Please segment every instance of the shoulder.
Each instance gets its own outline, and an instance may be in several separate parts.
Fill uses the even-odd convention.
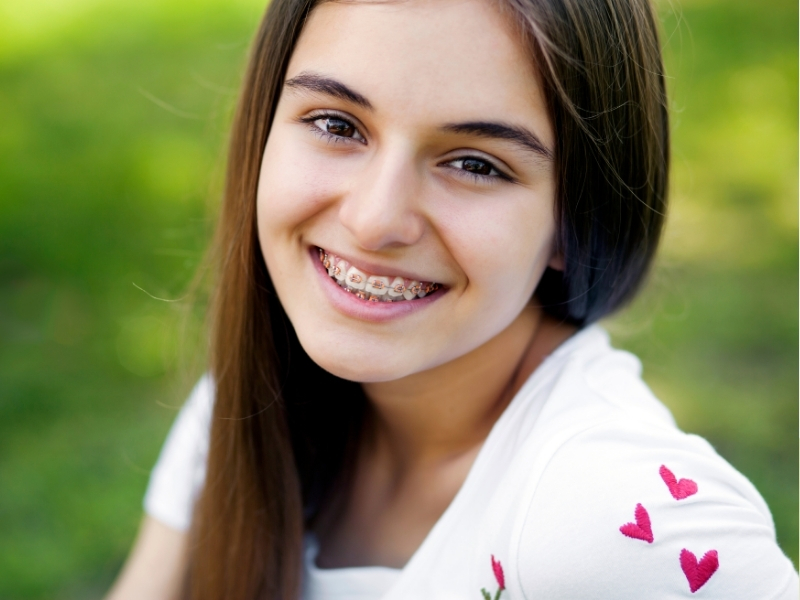
[[[767,506],[748,480],[722,459],[704,439],[678,431],[666,409],[654,398],[639,377],[636,358],[603,346],[598,338],[565,358],[540,417],[527,438],[536,451],[527,454],[531,477],[521,500],[510,548],[515,581],[509,581],[509,591],[524,598],[545,597],[550,599],[588,597],[638,598],[645,597],[685,597],[702,588],[707,597],[731,599],[797,598],[798,580],[794,568],[776,544],[773,523]]]
[[[674,427],[675,423],[670,412],[654,395],[642,379],[642,368],[640,360],[633,354],[613,347],[605,330],[598,326],[592,326],[578,334],[551,357],[553,364],[551,370],[556,374],[556,382],[547,401],[549,413],[543,412],[544,421],[554,413],[567,413],[575,423],[590,426],[609,418],[627,417]]]
[[[144,502],[145,511],[151,516],[176,530],[186,530],[189,526],[194,502],[205,480],[206,461],[209,443],[210,428],[215,396],[215,389],[211,376],[205,375],[197,383],[178,414],[164,443],[157,462],[152,471]]]
[[[206,454],[215,395],[215,389],[213,381],[207,373],[198,380],[177,416],[165,442],[162,452],[162,459],[165,452],[173,451],[178,452]],[[160,458],[157,468],[162,466]]]

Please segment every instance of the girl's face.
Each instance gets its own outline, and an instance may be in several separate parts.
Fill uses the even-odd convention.
[[[312,12],[291,59],[261,166],[257,203],[259,240],[273,284],[304,348],[316,363],[340,377],[363,382],[389,381],[430,369],[477,349],[512,324],[526,306],[547,264],[555,265],[553,133],[531,57],[504,16],[490,0],[411,1],[383,3],[323,3]],[[327,255],[333,277],[319,259]]]

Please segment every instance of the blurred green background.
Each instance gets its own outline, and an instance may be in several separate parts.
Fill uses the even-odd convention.
[[[0,0],[0,525],[0,599],[100,598],[118,570],[135,535],[148,474],[175,413],[202,366],[201,304],[194,308],[182,297],[201,260],[214,221],[226,132],[247,47],[264,5],[259,0]],[[790,0],[686,0],[681,4],[660,2],[673,111],[674,175],[671,213],[659,265],[648,288],[631,309],[607,323],[617,343],[642,356],[646,378],[686,430],[706,436],[723,455],[755,483],[772,508],[782,548],[798,564],[798,7]]]

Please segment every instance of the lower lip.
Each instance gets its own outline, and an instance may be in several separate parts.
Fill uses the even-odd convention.
[[[424,309],[442,297],[447,292],[441,288],[435,292],[422,298],[392,302],[371,302],[359,299],[352,293],[347,292],[330,276],[319,259],[319,250],[312,246],[309,253],[315,269],[320,276],[322,289],[335,309],[347,316],[364,321],[385,322],[401,318]]]

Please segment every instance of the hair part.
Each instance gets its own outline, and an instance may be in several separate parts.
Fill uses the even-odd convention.
[[[218,273],[212,304],[210,371],[216,391],[205,485],[194,511],[183,597],[187,600],[298,599],[300,586],[303,535],[318,513],[345,486],[367,407],[361,385],[334,377],[313,363],[303,350],[276,295],[259,247],[255,207],[260,164],[291,55],[307,18],[319,0],[272,0],[255,38],[231,134],[224,196],[214,249]],[[546,312],[583,326],[617,309],[635,295],[647,272],[659,241],[666,204],[669,138],[663,68],[655,18],[649,0],[497,0],[519,26],[541,79],[555,135],[557,249],[564,262],[564,271],[547,269],[535,293]]]

